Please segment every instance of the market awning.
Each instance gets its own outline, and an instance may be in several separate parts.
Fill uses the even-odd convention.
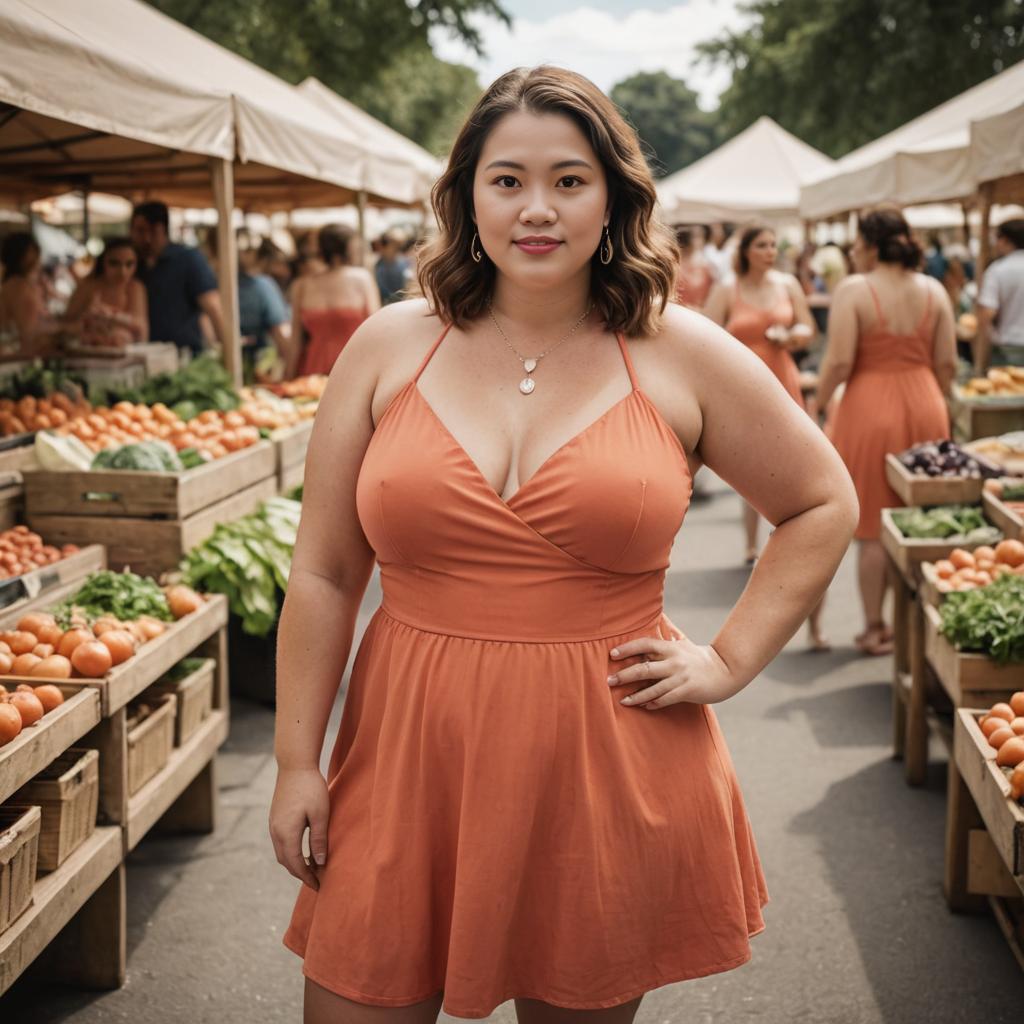
[[[998,116],[1024,105],[1024,60],[876,140],[861,147],[838,160],[833,171],[804,186],[801,192],[800,211],[805,218],[826,218],[885,201],[908,205],[964,199],[974,194],[981,181],[1000,176],[999,169],[1015,158],[1020,172],[1024,138],[1024,119],[1017,115],[1017,135],[998,135],[1008,127]],[[989,124],[984,134],[985,153],[979,164],[971,152],[973,122]]]
[[[787,131],[767,116],[762,116],[751,126],[701,159],[658,182],[657,189],[664,216],[671,222],[694,222],[733,221],[756,216],[774,220],[796,218],[801,184],[817,176],[833,164],[832,160]]]
[[[0,7],[0,193],[23,202],[75,187],[133,196],[155,194],[175,205],[210,202],[209,157],[236,159],[235,198],[243,208],[277,209],[300,205],[338,205],[365,191],[371,200],[402,205],[417,201],[410,182],[412,163],[351,131],[292,86],[137,0],[106,0],[99,4],[83,4],[75,0],[9,0]]]

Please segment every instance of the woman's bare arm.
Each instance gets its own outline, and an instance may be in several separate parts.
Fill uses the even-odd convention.
[[[948,395],[957,371],[956,326],[951,300],[944,287],[933,279],[925,277],[926,285],[932,291],[932,301],[937,305],[937,316],[934,330],[933,349],[933,371],[944,395]]]
[[[282,354],[285,366],[284,377],[288,381],[296,376],[300,360],[304,338],[301,314],[301,306],[304,296],[304,287],[301,279],[297,279],[291,286],[289,297],[292,310],[292,324],[285,350]]]
[[[731,288],[721,284],[715,284],[703,309],[703,313],[715,323],[722,327],[727,323],[730,315],[731,293]]]
[[[129,313],[133,322],[132,328],[136,340],[141,342],[149,340],[149,328],[148,297],[145,286],[139,280],[132,280],[129,287]]]
[[[838,386],[848,380],[856,359],[858,333],[858,323],[856,307],[856,293],[862,279],[858,276],[848,278],[839,284],[833,297],[829,316],[828,337],[824,360],[820,370],[817,397],[818,409],[827,410],[828,403]]]
[[[816,325],[810,310],[807,297],[800,283],[796,277],[787,274],[785,283],[791,300],[794,312],[794,325],[790,328],[787,348],[795,350],[805,349],[816,333]]]
[[[78,284],[69,301],[62,319],[63,323],[68,327],[74,330],[79,328],[79,322],[88,308],[93,296],[95,285],[95,278],[87,278]]]

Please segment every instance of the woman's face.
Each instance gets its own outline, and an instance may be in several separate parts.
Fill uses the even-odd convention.
[[[127,246],[121,246],[106,252],[104,256],[104,264],[103,277],[105,282],[112,285],[124,285],[134,276],[137,266],[137,258],[134,250]]]
[[[747,257],[751,270],[766,272],[774,266],[777,255],[777,243],[774,233],[770,231],[762,231],[754,238],[747,250]]]
[[[869,246],[858,232],[855,238],[850,251],[851,262],[856,273],[867,273],[877,265],[877,249]]]
[[[569,117],[559,114],[537,114],[519,110],[500,119],[486,139],[475,171],[473,188],[474,218],[480,244],[499,272],[516,283],[531,288],[552,289],[589,270],[590,262],[599,246],[608,217],[608,187],[603,167],[585,135]]]

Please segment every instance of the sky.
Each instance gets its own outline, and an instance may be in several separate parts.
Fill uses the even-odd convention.
[[[602,90],[609,91],[614,84],[636,72],[664,70],[684,80],[699,93],[701,107],[713,109],[719,94],[729,83],[728,71],[691,68],[696,44],[720,33],[723,28],[742,28],[746,18],[738,11],[739,0],[584,0],[500,0],[514,20],[510,30],[495,19],[474,19],[484,38],[486,53],[481,59],[462,43],[439,33],[432,37],[436,54],[443,59],[473,66],[484,86],[511,67],[549,62],[572,68],[592,79]]]

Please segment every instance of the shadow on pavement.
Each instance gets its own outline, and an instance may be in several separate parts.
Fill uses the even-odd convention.
[[[818,745],[824,748],[853,747],[878,747],[880,736],[884,736],[891,727],[891,691],[889,685],[869,682],[791,699],[775,705],[767,711],[767,718],[774,720],[790,719],[795,715],[806,716]]]

